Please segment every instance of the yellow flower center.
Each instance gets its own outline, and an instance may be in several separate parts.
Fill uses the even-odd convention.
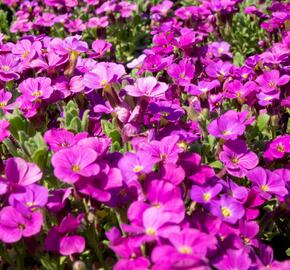
[[[260,189],[265,192],[269,191],[269,186],[267,185],[262,185],[261,184]]]
[[[38,90],[34,92],[33,91],[32,96],[37,97],[41,96],[43,92],[40,90]]]
[[[209,202],[211,198],[211,194],[208,192],[206,193],[204,193],[203,196],[204,201],[208,202],[208,200]]]
[[[80,172],[80,166],[78,165],[73,165],[72,167],[72,171],[75,172]]]
[[[25,51],[22,55],[22,58],[25,58],[23,59],[27,58],[30,52],[29,51]]]
[[[192,250],[191,247],[185,246],[183,246],[179,248],[178,251],[183,254],[192,254]]]
[[[221,55],[223,53],[224,49],[220,47],[219,49],[218,47],[218,54]]]
[[[268,84],[269,87],[275,87],[276,86],[274,82],[270,81]]]
[[[161,159],[164,160],[168,157],[168,155],[164,153],[161,153],[160,156]]]
[[[18,224],[18,228],[22,230],[24,230],[26,226],[24,225],[26,224]]]
[[[272,97],[270,96],[268,96],[263,99],[266,101],[268,101],[272,100]]]
[[[107,84],[107,80],[103,79],[100,83],[101,86],[105,86]]]
[[[231,160],[232,162],[236,164],[239,163],[239,159],[237,157],[233,157]]]
[[[221,210],[223,216],[226,217],[230,217],[232,214],[230,209],[226,207],[222,207]]]
[[[250,243],[250,239],[248,237],[244,237],[243,240],[243,241],[245,244],[249,244]]]
[[[278,144],[277,149],[279,152],[282,152],[282,153],[285,152],[285,148],[284,147],[283,144],[280,143],[280,144]],[[0,104],[1,105],[1,104]],[[0,107],[1,107],[1,106]]]
[[[147,228],[146,230],[146,234],[152,236],[156,235],[156,229],[152,228]]]
[[[126,189],[122,189],[119,193],[122,197],[125,197],[127,194],[127,190]]]
[[[221,133],[224,135],[231,135],[232,133],[232,131],[230,131],[226,130]]]
[[[0,108],[4,108],[7,104],[7,102],[0,102]]]
[[[9,71],[10,69],[11,68],[7,65],[3,65],[2,68],[3,71]]]
[[[144,167],[140,165],[137,165],[133,168],[133,172],[138,173],[144,169]]]

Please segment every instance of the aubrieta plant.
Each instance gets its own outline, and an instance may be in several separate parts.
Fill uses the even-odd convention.
[[[92,269],[137,270],[243,270],[290,269],[290,5],[289,1],[221,0],[141,0],[135,1],[107,0],[1,0],[0,5],[0,269],[88,270]]]

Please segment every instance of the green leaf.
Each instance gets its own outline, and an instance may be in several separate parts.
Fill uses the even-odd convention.
[[[48,152],[46,148],[42,148],[37,150],[33,153],[32,158],[33,162],[37,164],[41,169],[45,169],[46,167],[47,162]]]
[[[72,131],[77,132],[81,131],[81,121],[78,116],[75,116],[71,121],[68,127],[68,129]]]
[[[257,118],[257,125],[260,131],[261,131],[265,130],[270,119],[270,116],[267,114],[266,113],[259,115]]]
[[[86,110],[83,114],[81,122],[81,129],[82,131],[86,131],[88,130],[89,120],[89,110]]]
[[[223,168],[223,165],[221,161],[217,160],[218,161],[215,161],[209,164],[212,168],[221,169]]]
[[[286,251],[286,254],[289,258],[290,256],[290,249],[289,247]]]

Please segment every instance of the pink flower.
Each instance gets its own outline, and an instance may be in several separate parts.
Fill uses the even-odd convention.
[[[7,120],[0,120],[0,142],[2,142],[2,141],[10,136],[9,128],[10,124]]]
[[[40,232],[43,221],[43,218],[41,212],[37,212],[23,213],[20,212],[15,208],[11,206],[3,207],[0,213],[0,238],[2,242],[9,243],[14,243],[18,241],[23,237],[29,237],[34,235]]]
[[[89,177],[98,174],[100,170],[99,166],[95,162],[97,157],[97,153],[93,150],[89,148],[77,146],[66,149],[61,150],[55,153],[52,158],[51,162],[54,168],[54,172],[55,176],[64,182],[70,183],[74,183],[82,177]]]
[[[124,67],[122,66],[124,65],[107,62],[101,62],[97,64],[96,64],[92,71],[85,73],[84,77],[83,82],[85,86],[91,89],[101,89],[108,85],[116,82],[126,73]]]
[[[129,96],[138,97],[144,96],[149,97],[159,97],[163,95],[168,89],[168,85],[167,84],[162,82],[158,82],[155,77],[148,76],[150,77],[142,78],[138,78],[135,83],[134,85],[126,85],[125,90]]]
[[[16,80],[20,78],[19,74],[18,73],[20,70],[19,62],[17,61],[13,55],[14,54],[8,54],[4,55],[0,55],[0,80],[7,82],[6,81]]]
[[[40,77],[36,78],[29,78],[25,80],[19,84],[19,90],[23,95],[25,99],[32,102],[33,101],[41,99],[48,99],[51,95],[53,92],[53,88],[51,85],[51,79],[49,78],[43,77]]]

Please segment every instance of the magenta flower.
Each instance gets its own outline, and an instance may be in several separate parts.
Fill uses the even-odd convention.
[[[38,181],[42,178],[42,173],[38,166],[36,164],[27,162],[21,158],[17,157],[13,157],[15,158],[9,158],[6,163],[5,172],[6,177],[8,182],[15,185],[23,186],[27,186],[32,184]]]
[[[109,24],[108,17],[106,16],[102,16],[98,17],[91,17],[88,22],[87,25],[88,28],[104,28],[108,26]]]
[[[82,177],[88,177],[99,174],[100,169],[98,165],[94,163],[97,157],[97,153],[93,149],[77,146],[73,146],[73,147],[61,150],[55,153],[52,158],[51,162],[54,168],[54,173],[56,177],[63,181],[71,184],[76,182]]]
[[[227,56],[232,57],[232,55],[229,50],[230,50],[230,44],[226,42],[222,41],[223,42],[214,42],[209,45],[209,53],[213,55],[214,57],[218,57]]]
[[[23,237],[29,237],[34,235],[40,232],[43,222],[43,218],[41,212],[30,212],[29,214],[20,212],[15,208],[11,206],[8,206],[1,209],[0,214],[0,238],[2,242],[9,243],[14,243],[18,241]]]
[[[49,78],[43,77],[40,77],[36,78],[29,78],[23,81],[19,84],[19,90],[23,95],[25,99],[32,102],[36,100],[43,99],[48,99],[54,91],[51,85],[51,79]]]
[[[4,55],[0,55],[0,80],[5,81],[3,82],[14,80],[18,80],[20,77],[18,73],[20,70],[19,63],[12,54],[8,54]]]
[[[7,120],[0,120],[0,143],[4,140],[10,136],[9,128],[10,124]]]
[[[271,92],[279,89],[277,88],[288,83],[290,79],[290,76],[286,75],[282,75],[280,78],[280,74],[278,70],[273,70],[271,71],[267,71],[265,72],[261,75],[257,77],[256,82],[260,85],[261,89],[261,91],[266,93]]]
[[[28,208],[32,211],[35,211],[37,208],[45,206],[48,200],[48,190],[44,187],[40,185],[35,184],[31,184],[31,185],[25,187],[25,191],[23,192],[12,193],[9,197],[9,204],[17,208],[19,203]]]
[[[149,97],[159,97],[163,95],[168,89],[168,85],[167,84],[162,82],[158,82],[155,77],[151,77],[142,78],[138,78],[135,83],[134,85],[126,85],[125,90],[129,96],[138,97],[144,96]]]
[[[193,95],[199,96],[205,94],[211,90],[219,86],[220,86],[220,84],[218,80],[214,80],[212,81],[200,81],[199,80],[198,85],[190,84],[185,87],[185,91]]]
[[[238,99],[242,101],[251,93],[256,91],[257,89],[257,84],[251,81],[246,82],[244,85],[238,80],[234,80],[225,84],[224,88],[225,86],[226,91],[224,94],[225,97],[232,99]]]
[[[212,199],[213,199],[220,193],[222,189],[222,185],[221,184],[217,184],[212,187],[211,186],[203,187],[195,185],[192,186],[190,195],[192,200],[199,203],[205,204],[210,203]]]
[[[212,77],[210,78],[225,79],[223,78],[229,76],[229,75],[233,65],[228,62],[224,62],[220,61],[218,62],[214,62],[208,65],[205,70],[208,76]]]
[[[248,171],[249,170],[253,169],[258,165],[259,161],[258,156],[253,152],[248,150],[247,147],[246,142],[242,140],[230,140],[232,141],[227,141],[223,146],[223,150],[219,155],[220,160],[223,162],[226,168],[227,172],[231,175],[238,177],[245,177]]]
[[[231,110],[229,111],[228,111],[217,119],[211,122],[208,127],[208,131],[212,136],[226,140],[230,139],[231,140],[235,140],[239,136],[243,134],[245,130],[245,128],[248,123],[249,122],[245,120],[249,112],[245,111],[241,112],[238,112]]]
[[[234,224],[240,219],[244,216],[245,212],[242,205],[237,201],[236,200],[226,196],[222,196],[220,200],[216,201],[212,201],[210,204],[210,211],[213,215],[218,217],[223,221],[233,224]]]
[[[256,95],[256,96],[258,99],[258,103],[262,106],[266,106],[272,104],[273,100],[279,100],[280,96],[280,92],[278,91],[275,91],[271,92],[266,92],[268,93],[261,92]]]
[[[126,73],[124,67],[122,66],[124,65],[107,62],[99,62],[101,63],[96,64],[92,71],[85,73],[84,77],[83,82],[85,86],[91,89],[101,89],[111,84],[116,82]]]
[[[76,19],[72,20],[69,20],[69,21],[65,23],[65,26],[70,33],[74,33],[79,32],[85,30],[86,26],[85,25],[81,19]]]
[[[264,153],[264,158],[270,161],[277,159],[283,158],[285,154],[289,154],[290,152],[290,135],[284,135],[274,139],[267,148],[265,152]]]
[[[173,78],[174,82],[179,85],[184,86],[189,85],[192,79],[193,79],[195,70],[194,65],[193,65],[189,62],[185,60],[181,60],[178,64],[173,63],[168,67],[167,72],[170,77]]]
[[[288,194],[288,190],[285,187],[285,183],[281,177],[281,175],[275,173],[270,171],[271,170],[266,170],[261,167],[257,167],[247,173],[247,176],[252,183],[253,185],[253,189],[259,192],[262,197],[268,200],[271,198],[271,195],[275,195],[279,197],[283,197]]]
[[[11,106],[7,106],[7,105],[9,101],[12,97],[12,94],[10,92],[4,91],[2,88],[0,91],[0,109],[1,109],[5,112],[7,110],[12,109],[14,108],[10,108],[14,106],[13,105]]]
[[[177,268],[186,269],[208,269],[203,267],[205,265],[205,261],[203,261],[203,258],[206,257],[207,251],[215,249],[217,242],[215,237],[199,231],[198,229],[184,228],[181,232],[172,234],[169,239],[171,245],[165,244],[157,245],[152,252],[152,260],[155,264],[156,268],[153,269],[179,269]],[[169,256],[165,254],[171,254]]]
[[[12,53],[20,58],[22,61],[27,62],[34,58],[34,57],[36,54],[41,52],[42,45],[40,41],[31,42],[29,39],[23,39],[16,43],[16,44],[12,49]]]
[[[154,160],[150,154],[146,152],[142,151],[138,151],[137,153],[131,153],[129,152],[125,153],[123,157],[119,160],[118,165],[121,171],[124,178],[128,181],[135,180],[140,176],[147,173],[151,172],[155,163]]]
[[[165,238],[170,238],[170,235],[175,232],[178,233],[180,230],[179,226],[175,225],[175,221],[171,219],[171,214],[163,211],[163,210],[156,207],[152,207],[145,210],[142,215],[138,221],[139,224],[133,225],[122,224],[123,230],[127,232],[133,233],[141,236],[141,241],[148,242],[159,239],[160,237]]]
[[[60,225],[54,227],[49,231],[45,240],[44,246],[46,250],[59,252],[62,255],[66,256],[71,255],[77,253],[82,253],[85,248],[85,239],[81,236],[75,234],[81,223],[82,215],[79,215],[77,218],[69,214],[63,218]]]
[[[155,140],[143,146],[142,147],[143,150],[151,154],[155,161],[155,162],[162,161],[165,163],[175,163],[177,162],[179,158],[179,154],[183,151],[181,147],[178,146],[179,138],[179,136],[175,135],[171,135],[173,136],[167,136],[162,138],[160,142]]]
[[[112,44],[104,40],[95,40],[92,44],[92,49],[94,50],[95,54],[92,54],[91,57],[102,57],[105,53],[111,49],[112,45]]]
[[[46,131],[44,135],[44,139],[49,146],[52,151],[56,152],[62,149],[71,147],[77,144],[82,139],[87,137],[87,133],[86,132],[82,132],[75,135],[71,132],[64,129],[58,128],[60,129],[53,129]]]
[[[226,254],[222,256],[219,262],[215,263],[214,266],[219,270],[226,270],[241,269],[246,270],[250,269],[250,267],[252,263],[250,258],[246,251],[242,249],[238,250],[228,249],[230,250],[227,250]]]

